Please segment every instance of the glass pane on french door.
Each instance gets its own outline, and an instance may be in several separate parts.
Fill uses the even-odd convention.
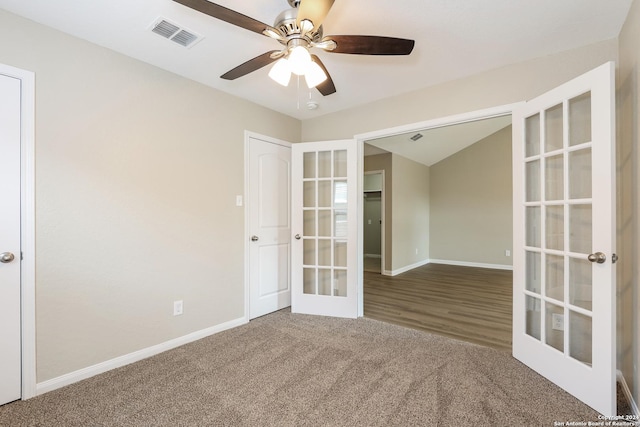
[[[303,153],[303,212],[304,224],[302,237],[304,250],[303,261],[303,294],[343,297],[347,296],[346,276],[347,270],[348,233],[347,212],[348,205],[347,170],[346,164],[347,150],[326,150]]]
[[[592,365],[592,303],[593,299],[592,264],[587,258],[592,249],[592,209],[591,154],[592,150],[591,131],[591,93],[587,92],[527,117],[524,122],[525,147],[523,151],[525,164],[525,268],[528,282],[525,288],[526,334],[564,355],[588,366]]]

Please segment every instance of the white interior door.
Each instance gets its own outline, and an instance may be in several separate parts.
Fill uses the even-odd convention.
[[[249,248],[250,315],[251,319],[291,306],[290,265],[291,207],[290,203],[291,187],[291,147],[282,143],[269,142],[253,137],[249,137],[249,166],[248,175],[249,187],[248,202],[249,210],[248,214],[250,239]]]
[[[0,300],[1,304],[0,319],[0,405],[18,399],[21,395],[21,366],[20,277],[20,176],[21,80],[0,74]]]
[[[292,206],[293,211],[292,242],[292,312],[352,318],[357,317],[357,238],[358,234],[357,203],[357,148],[355,140],[343,140],[294,144],[292,148],[293,183]]]
[[[607,63],[517,108],[513,115],[514,151],[514,268],[513,355],[524,363],[604,415],[616,415],[615,268],[615,120],[614,63]]]

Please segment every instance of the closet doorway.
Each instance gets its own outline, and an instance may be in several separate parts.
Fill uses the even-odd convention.
[[[364,259],[363,261],[364,271],[368,272],[381,274],[384,263],[384,208],[385,204],[384,199],[384,170],[373,171],[365,172],[363,188],[363,249]]]

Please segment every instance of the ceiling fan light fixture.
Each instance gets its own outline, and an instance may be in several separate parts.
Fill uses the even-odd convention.
[[[310,87],[314,85],[324,97],[336,93],[336,87],[328,71],[319,57],[310,54],[309,49],[320,48],[329,52],[360,55],[410,55],[415,45],[415,40],[371,35],[337,35],[324,37],[323,23],[336,0],[287,0],[291,8],[285,10],[278,15],[272,26],[247,16],[209,0],[172,0],[193,10],[236,26],[277,40],[285,48],[279,51],[272,50],[247,61],[220,76],[224,80],[234,80],[275,62],[268,75],[281,85],[288,85],[292,71],[299,76],[304,75]],[[177,26],[169,23],[168,28],[154,28],[153,31],[166,37],[175,33]],[[184,45],[194,45],[189,44],[194,36],[180,32],[174,41]],[[322,74],[312,62],[322,68]]]
[[[282,58],[277,61],[271,69],[268,74],[270,78],[279,84],[286,87],[289,83],[291,76],[291,66],[289,62],[286,58]]]
[[[305,79],[308,87],[310,89],[315,87],[326,80],[327,76],[322,68],[315,62],[311,61],[307,68],[305,75]]]
[[[303,46],[295,46],[291,51],[288,58],[289,60],[291,73],[292,72],[297,75],[304,75],[312,62],[310,54],[307,48]]]

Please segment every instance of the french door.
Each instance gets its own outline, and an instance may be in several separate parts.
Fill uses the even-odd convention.
[[[357,158],[356,140],[343,140],[293,144],[292,153],[292,312],[352,318],[357,317]]]
[[[616,283],[615,278],[615,120],[614,63],[607,63],[520,106],[513,112],[514,212],[513,356],[601,413],[610,416],[616,414],[615,379],[616,375],[615,308]]]

